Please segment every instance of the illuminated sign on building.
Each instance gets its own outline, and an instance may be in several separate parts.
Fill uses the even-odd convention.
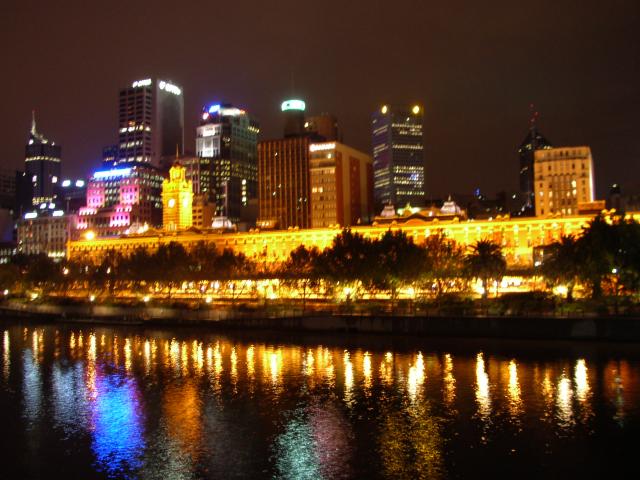
[[[284,111],[293,110],[297,110],[304,111],[306,107],[306,103],[302,100],[296,99],[285,100],[281,105],[281,109],[284,113]]]
[[[219,133],[219,127],[216,125],[206,125],[201,128],[200,132],[200,136],[202,137],[206,137],[213,136]]]
[[[129,176],[131,173],[131,168],[121,168],[119,169],[114,169],[103,171],[98,171],[94,173],[93,178],[96,179],[100,179],[116,177],[120,177]]]
[[[160,81],[158,85],[160,89],[176,95],[181,95],[181,89],[178,87],[170,83],[164,81]]]
[[[310,144],[309,148],[310,152],[324,151],[327,150],[333,150],[336,148],[336,144],[332,142],[333,143],[326,143]]]
[[[152,80],[150,79],[145,79],[141,80],[135,81],[132,83],[132,88],[136,88],[141,87],[148,86],[152,84]]]

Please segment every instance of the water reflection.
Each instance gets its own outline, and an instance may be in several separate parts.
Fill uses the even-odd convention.
[[[96,393],[90,404],[91,416],[91,424],[89,428],[92,434],[92,447],[96,457],[96,467],[112,476],[126,476],[142,467],[142,454],[144,450],[144,437],[142,408],[138,387],[134,379],[125,376],[117,372],[106,374],[99,371],[96,377],[95,388]]]
[[[11,362],[10,357],[10,339],[8,330],[5,330],[3,336],[3,378],[5,382],[8,382],[9,378]]]
[[[565,428],[573,425],[573,391],[570,379],[567,377],[565,372],[563,372],[558,381],[557,392],[557,416],[560,426]]]
[[[522,403],[520,383],[518,377],[518,367],[515,360],[510,360],[508,367],[508,397],[509,401],[508,405],[509,413],[513,420],[517,422],[517,418],[522,412],[523,407]]]
[[[490,420],[491,412],[491,403],[489,377],[486,371],[484,357],[482,351],[476,355],[476,387],[475,391],[476,395],[476,400],[478,407],[478,414],[483,422],[487,422]]]
[[[344,400],[347,405],[352,405],[353,399],[353,388],[354,380],[353,365],[350,359],[350,354],[346,349],[343,356],[344,372]]]
[[[443,383],[444,383],[443,393],[444,401],[448,408],[452,410],[455,400],[456,392],[455,394],[456,385],[455,387],[456,382],[455,378],[453,374],[453,357],[449,354],[445,354],[444,359]]]
[[[583,356],[553,361],[503,357],[480,351],[441,351],[417,350],[382,351],[373,349],[231,341],[223,337],[138,333],[115,329],[87,329],[12,328],[2,331],[3,382],[13,382],[0,395],[15,390],[31,453],[37,459],[39,443],[53,439],[73,445],[86,441],[93,466],[112,478],[201,478],[225,476],[296,478],[341,478],[383,476],[391,478],[435,478],[448,476],[451,455],[464,456],[459,445],[479,445],[486,450],[505,436],[499,430],[508,428],[510,441],[518,443],[554,436],[571,437],[609,422],[620,430],[639,417],[640,369],[637,361],[615,359],[601,363]],[[41,435],[50,425],[53,433]]]
[[[39,419],[42,413],[43,391],[41,369],[37,361],[37,353],[33,352],[28,349],[24,349],[22,353],[22,368],[23,378],[22,382],[23,396],[23,414],[28,421],[28,426],[34,426]]]

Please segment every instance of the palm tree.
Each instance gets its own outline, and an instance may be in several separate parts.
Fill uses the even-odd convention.
[[[478,279],[482,282],[483,292],[482,296],[485,300],[488,296],[489,285],[493,281],[500,281],[506,270],[506,261],[502,253],[501,247],[496,243],[487,239],[478,241],[470,247],[470,251],[465,258],[465,264],[468,274],[473,278]]]

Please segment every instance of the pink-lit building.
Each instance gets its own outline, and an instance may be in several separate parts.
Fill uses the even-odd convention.
[[[78,230],[87,232],[91,231],[97,237],[115,236],[149,227],[159,227],[162,222],[162,208],[161,193],[163,177],[157,169],[149,165],[136,164],[125,167],[99,171],[95,172],[89,181],[87,188],[87,197],[86,206],[79,209],[77,226]]]

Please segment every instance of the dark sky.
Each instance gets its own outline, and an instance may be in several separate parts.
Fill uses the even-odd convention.
[[[428,193],[469,192],[476,187],[489,194],[517,187],[517,147],[527,132],[530,102],[540,111],[539,129],[556,145],[590,145],[593,151],[599,196],[616,180],[628,191],[640,189],[640,0],[542,0],[530,1],[426,0],[224,1],[163,1],[129,2],[3,0],[0,4],[0,89],[3,93],[0,121],[0,157],[3,166],[21,168],[32,108],[36,108],[40,131],[63,146],[63,170],[66,175],[87,174],[98,166],[102,147],[116,142],[117,89],[141,78],[156,76],[172,80],[184,87],[187,147],[193,149],[193,130],[202,104],[224,100],[245,108],[259,119],[264,138],[281,134],[280,102],[291,95],[292,71],[295,79],[295,93],[306,100],[309,112],[331,111],[338,116],[348,144],[370,152],[370,113],[384,103],[422,103],[425,107],[425,132]]]

